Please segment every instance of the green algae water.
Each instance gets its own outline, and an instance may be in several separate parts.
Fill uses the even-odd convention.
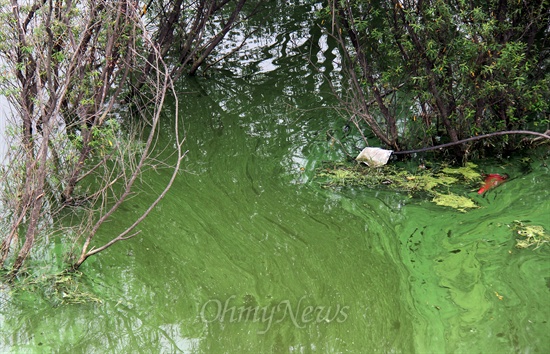
[[[400,193],[362,188],[322,189],[312,178],[323,160],[343,158],[326,137],[327,128],[339,133],[343,120],[328,107],[336,103],[313,70],[296,52],[285,57],[268,59],[273,67],[251,77],[218,72],[207,78],[189,79],[181,85],[180,107],[185,126],[187,156],[184,167],[168,195],[140,228],[142,233],[99,254],[84,264],[82,281],[102,302],[70,305],[53,304],[38,296],[2,290],[0,301],[0,352],[121,353],[539,353],[550,352],[550,251],[547,244],[535,250],[514,248],[517,235],[510,227],[516,220],[550,230],[550,175],[544,154],[531,160],[527,172],[517,168],[516,160],[488,164],[483,168],[510,173],[514,178],[481,197],[474,191],[464,191],[481,207],[464,213]],[[127,202],[117,216],[97,237],[106,241],[138,215],[168,180],[170,171],[160,168],[144,175],[141,193]],[[170,123],[162,134],[170,135]],[[269,65],[259,61],[257,67]]]

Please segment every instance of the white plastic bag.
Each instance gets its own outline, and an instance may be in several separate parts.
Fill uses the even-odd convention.
[[[375,147],[365,147],[356,158],[357,161],[363,162],[370,167],[380,167],[386,164],[393,151],[391,150],[387,150]]]

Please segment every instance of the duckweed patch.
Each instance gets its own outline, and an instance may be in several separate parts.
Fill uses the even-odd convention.
[[[378,188],[406,192],[411,196],[421,193],[427,193],[434,198],[430,200],[438,205],[450,207],[463,212],[478,207],[473,200],[465,196],[450,192],[451,188],[458,186],[463,190],[470,190],[473,184],[477,184],[482,178],[481,174],[476,170],[477,165],[470,162],[463,167],[455,168],[445,165],[428,169],[420,168],[413,172],[393,165],[387,165],[376,168],[370,168],[360,164],[326,163],[316,171],[315,179],[325,188],[356,187]]]
[[[516,234],[520,236],[521,238],[516,239],[516,248],[524,249],[532,246],[536,249],[550,242],[550,234],[548,234],[542,226],[534,225],[529,225],[525,224],[521,221],[515,220],[511,226],[512,231]]]

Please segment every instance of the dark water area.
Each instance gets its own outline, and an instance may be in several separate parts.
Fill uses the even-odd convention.
[[[209,76],[188,79],[180,85],[179,105],[185,127],[187,156],[182,171],[162,203],[142,225],[140,235],[118,244],[85,262],[82,281],[103,299],[101,303],[53,306],[40,298],[2,293],[0,316],[0,352],[303,353],[541,353],[550,352],[550,252],[547,244],[535,250],[514,248],[516,236],[509,226],[516,220],[550,229],[549,159],[532,158],[529,171],[522,171],[513,157],[504,162],[478,161],[485,168],[512,174],[515,178],[480,197],[475,190],[463,192],[481,207],[464,213],[400,193],[362,188],[322,189],[312,176],[323,160],[345,158],[327,139],[328,128],[339,134],[345,121],[330,107],[337,104],[328,87],[302,53],[310,50],[308,39],[314,42],[312,56],[325,72],[336,70],[331,63],[334,54],[320,33],[309,33],[297,25],[287,32],[274,33],[272,46],[241,69],[213,71]],[[119,213],[98,235],[99,240],[107,240],[141,213],[169,179],[170,171],[161,168],[145,173],[141,193],[127,202]],[[172,133],[169,120],[162,131],[167,142]]]

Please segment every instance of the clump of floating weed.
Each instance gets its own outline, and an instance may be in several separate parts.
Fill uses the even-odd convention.
[[[516,239],[516,247],[521,249],[528,248],[535,245],[534,249],[540,248],[543,244],[548,244],[550,241],[550,235],[546,232],[542,226],[534,225],[527,225],[521,222],[522,221],[515,220],[510,228],[522,238]]]
[[[389,167],[383,166],[385,167],[374,169],[366,169],[358,164],[350,165],[342,163],[325,162],[321,168],[317,170],[315,178],[321,181],[322,187],[330,188],[348,186],[367,186],[372,187],[384,182],[385,171],[387,171]]]
[[[445,165],[428,169],[422,168],[414,172],[391,165],[373,168],[358,164],[351,165],[342,163],[325,163],[317,171],[316,178],[324,188],[331,188],[349,186],[362,186],[370,188],[381,188],[406,192],[410,194],[423,192],[433,196],[432,202],[442,206],[451,207],[463,212],[469,209],[478,207],[472,199],[447,191],[450,187],[459,184],[470,184],[475,181],[481,180],[481,174],[474,169],[478,166],[472,163],[467,163],[464,167],[452,168]]]
[[[395,176],[389,176],[391,182],[390,186],[394,189],[415,192],[421,191],[430,192],[439,186],[449,186],[458,182],[457,178],[438,173],[434,173],[431,171],[425,171],[415,174],[411,173],[408,171],[403,170],[397,172]]]
[[[474,169],[478,166],[471,162],[467,162],[464,167],[453,168],[447,167],[443,168],[441,171],[446,174],[460,175],[467,181],[477,181],[482,179],[482,175]]]
[[[469,208],[477,208],[478,206],[469,198],[455,194],[451,192],[445,193],[447,194],[435,192],[435,196],[432,201],[438,205],[444,206],[451,207],[460,211],[465,212]]]
[[[90,292],[86,291],[81,272],[70,272],[64,271],[59,273],[51,274],[31,275],[23,273],[9,283],[10,293],[15,294],[30,293],[41,296],[54,306],[69,304],[101,303],[101,300]]]

